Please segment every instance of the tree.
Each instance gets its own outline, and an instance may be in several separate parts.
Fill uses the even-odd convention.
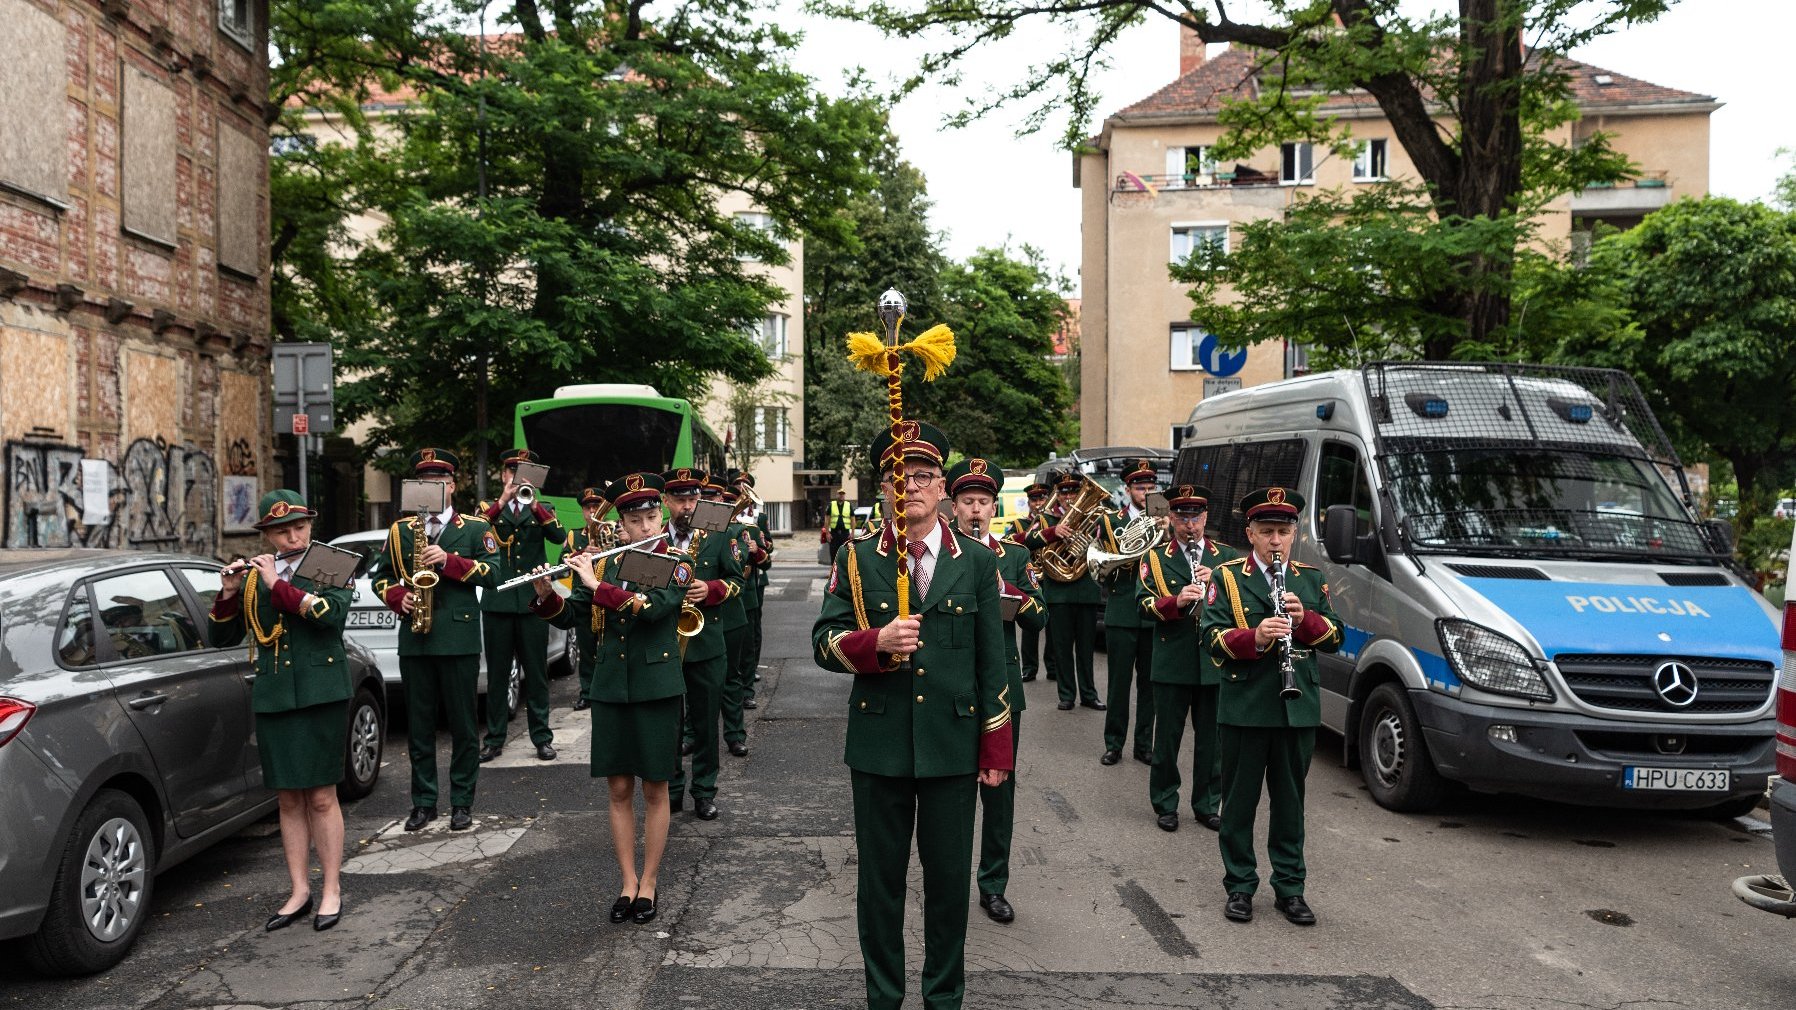
[[[1590,271],[1611,273],[1637,325],[1606,343],[1564,351],[1585,363],[1613,365],[1633,373],[1682,445],[1711,451],[1730,462],[1739,488],[1739,523],[1743,533],[1768,509],[1776,488],[1796,470],[1796,318],[1796,213],[1715,197],[1680,200],[1646,217],[1638,228],[1604,237],[1592,246]]]
[[[696,0],[656,20],[639,4],[516,1],[494,7],[502,32],[484,44],[448,28],[426,7],[397,0],[328,4],[328,23],[297,13],[273,23],[293,28],[276,46],[300,61],[283,85],[298,100],[354,105],[375,84],[416,94],[408,107],[385,122],[397,135],[378,144],[366,119],[352,119],[367,155],[344,167],[335,186],[387,221],[375,242],[355,254],[354,275],[366,304],[377,307],[371,326],[333,331],[342,366],[362,376],[340,386],[343,416],[375,419],[374,444],[488,445],[508,441],[513,406],[569,380],[649,382],[670,396],[699,397],[714,375],[751,383],[771,371],[766,357],[743,329],[782,294],[763,279],[758,264],[785,262],[786,241],[801,233],[828,239],[843,233],[843,200],[870,184],[860,153],[877,137],[878,116],[865,98],[826,99],[784,60],[796,40],[763,17],[760,5]],[[771,232],[720,210],[721,196],[743,193],[775,222]]]
[[[1053,337],[1069,316],[1065,300],[1066,280],[1052,274],[1035,248],[1024,246],[1017,255],[1005,248],[981,248],[964,263],[953,264],[942,274],[943,318],[956,332],[958,353],[954,366],[932,383],[918,383],[907,389],[907,405],[914,402],[917,415],[935,420],[956,448],[968,455],[980,455],[1006,467],[1035,467],[1055,449],[1065,447],[1070,437],[1072,394],[1060,369],[1051,360]]]
[[[1609,0],[1593,5],[1564,0],[1460,0],[1457,14],[1406,17],[1391,0],[1265,0],[1269,16],[1258,24],[1233,21],[1220,0],[1210,9],[1198,0],[1002,0],[974,5],[960,0],[810,0],[813,9],[868,22],[898,37],[945,32],[952,42],[924,59],[912,86],[936,75],[953,78],[961,61],[1008,36],[1025,19],[1043,19],[1063,26],[1076,41],[1067,52],[1035,65],[1020,83],[976,100],[954,120],[961,123],[1008,103],[1035,102],[1027,124],[1036,128],[1058,109],[1068,112],[1067,145],[1079,149],[1100,98],[1090,88],[1091,73],[1106,65],[1107,49],[1124,29],[1157,16],[1177,23],[1205,41],[1243,45],[1259,52],[1257,96],[1223,106],[1226,133],[1216,154],[1229,159],[1281,141],[1309,140],[1342,147],[1347,129],[1321,109],[1329,95],[1361,89],[1375,100],[1419,174],[1428,216],[1442,232],[1430,244],[1454,251],[1443,281],[1425,293],[1424,308],[1447,324],[1422,327],[1420,351],[1430,357],[1451,357],[1462,340],[1483,346],[1502,339],[1511,314],[1518,216],[1523,218],[1558,192],[1624,176],[1629,168],[1599,134],[1572,146],[1557,131],[1577,115],[1562,57],[1575,47],[1616,27],[1656,19],[1672,0]]]
[[[1786,211],[1796,211],[1796,149],[1780,148],[1777,153],[1780,157],[1791,160],[1791,167],[1774,183],[1773,202]]]

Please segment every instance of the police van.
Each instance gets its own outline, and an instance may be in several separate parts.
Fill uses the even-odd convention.
[[[1746,812],[1762,797],[1774,764],[1774,693],[1782,660],[1775,611],[1731,571],[1728,527],[1695,518],[1679,460],[1630,376],[1617,371],[1510,364],[1384,362],[1259,386],[1204,399],[1186,424],[1174,478],[1212,489],[1209,535],[1243,548],[1243,519],[1234,503],[1257,486],[1295,487],[1307,500],[1294,557],[1323,571],[1345,632],[1341,651],[1318,655],[1324,725],[1344,737],[1344,759],[1359,766],[1373,798],[1388,808],[1414,812],[1434,805],[1450,780],[1472,788],[1591,805]]]

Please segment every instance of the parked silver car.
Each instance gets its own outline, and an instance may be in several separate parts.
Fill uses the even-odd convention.
[[[330,541],[330,545],[362,554],[364,560],[355,583],[355,598],[347,620],[346,637],[366,647],[375,658],[391,695],[397,701],[402,690],[397,650],[399,617],[373,591],[366,574],[373,557],[385,547],[388,530],[376,529],[342,535]],[[575,633],[550,631],[547,655],[550,676],[561,676],[574,672],[578,663],[578,648]],[[507,680],[506,703],[509,716],[515,716],[521,701],[523,670],[514,659]],[[488,692],[485,658],[481,655],[478,692],[483,700]]]
[[[0,819],[0,941],[17,937],[28,961],[50,975],[102,971],[124,958],[147,917],[154,876],[275,810],[275,795],[263,785],[248,684],[255,674],[245,648],[212,649],[205,642],[207,614],[220,585],[219,564],[199,556],[109,550],[0,550]],[[348,645],[356,684],[341,795],[352,800],[371,793],[379,775],[387,709],[378,669],[365,648]]]

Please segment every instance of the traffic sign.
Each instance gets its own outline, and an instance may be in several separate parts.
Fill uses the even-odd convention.
[[[310,415],[308,431],[312,434],[329,434],[335,432],[333,360],[331,345],[320,342],[281,342],[274,343],[272,351],[273,397],[275,431],[292,431],[292,415],[304,413]]]
[[[296,413],[292,415],[291,421],[292,431],[293,435],[305,435],[309,433],[309,429],[310,415],[305,413]]]
[[[1247,357],[1247,348],[1231,351],[1224,350],[1216,335],[1207,333],[1200,340],[1198,348],[1198,361],[1202,368],[1213,376],[1224,377],[1235,375],[1244,367]]]

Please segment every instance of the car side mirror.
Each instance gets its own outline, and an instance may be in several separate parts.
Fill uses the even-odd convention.
[[[1351,564],[1357,562],[1357,511],[1352,505],[1342,504],[1328,507],[1326,511],[1324,542],[1325,552],[1331,562],[1339,564]]]
[[[1734,550],[1733,527],[1731,520],[1720,518],[1710,518],[1702,523],[1708,532],[1710,541],[1717,549],[1719,553],[1731,556]]]

